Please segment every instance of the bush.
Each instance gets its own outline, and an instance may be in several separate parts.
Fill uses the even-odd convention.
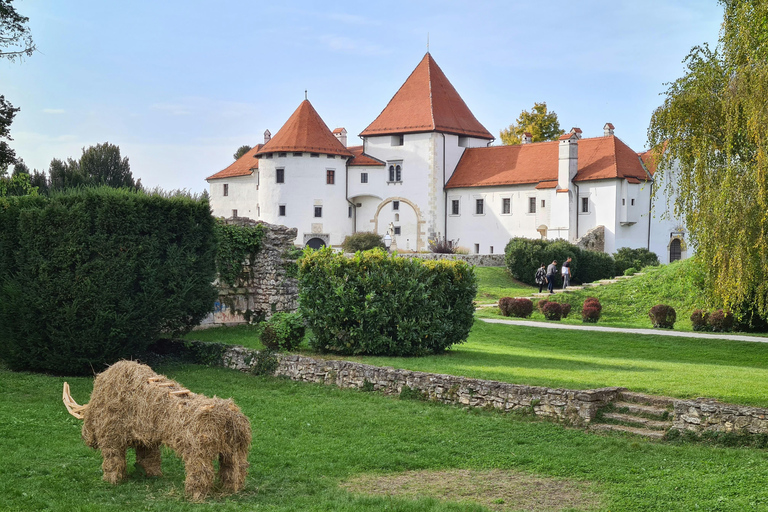
[[[299,298],[300,310],[313,334],[310,344],[315,350],[336,352],[342,354],[359,354],[404,356],[440,353],[452,345],[466,340],[474,320],[474,300],[477,288],[476,278],[471,266],[462,261],[426,261],[389,256],[380,250],[358,253],[351,259],[326,248],[306,255],[300,263],[299,280]]]
[[[530,299],[524,298],[516,298],[504,297],[499,300],[499,307],[503,316],[511,316],[521,318],[527,318],[532,314],[533,308],[533,303]]]
[[[634,267],[630,267],[623,272],[623,275],[627,276],[631,276],[638,272],[639,271],[638,269]]]
[[[342,249],[348,253],[352,253],[369,250],[377,248],[386,249],[382,236],[372,232],[359,232],[347,236],[342,243]]]
[[[632,249],[627,247],[622,247],[614,254],[615,270],[615,275],[627,275],[627,269],[634,268],[639,271],[648,266],[655,266],[659,265],[658,256],[653,252],[645,248]]]
[[[271,350],[278,351],[290,351],[299,346],[305,335],[305,327],[303,319],[299,313],[276,312],[270,319],[263,323],[261,328],[260,339],[263,345]]]
[[[693,327],[693,331],[704,331],[710,328],[708,325],[709,313],[706,312],[700,309],[695,309],[692,313],[690,317]]]
[[[542,308],[542,312],[547,320],[555,320],[559,321],[562,317],[562,304],[555,302],[547,302]]]
[[[429,249],[432,253],[447,254],[455,254],[458,246],[456,241],[451,240],[447,240],[444,238],[438,238],[429,240],[428,245],[429,245]]]
[[[729,311],[723,311],[722,309],[718,309],[711,314],[708,319],[708,323],[712,330],[716,332],[727,332],[732,330],[734,325],[734,315]]]
[[[567,303],[561,303],[562,318],[567,318],[570,313],[572,308],[571,304]]]
[[[548,265],[554,260],[558,260],[558,271],[563,262],[569,257],[573,258],[571,265],[572,281],[589,282],[614,276],[614,261],[610,255],[599,252],[584,250],[575,245],[563,240],[548,241],[544,240],[521,238],[517,237],[510,240],[505,249],[506,265],[513,277],[527,284],[535,285],[535,274],[542,262]]]
[[[141,356],[160,333],[181,334],[196,326],[211,310],[217,294],[214,287],[216,244],[213,219],[208,201],[181,197],[168,198],[106,187],[68,191],[49,196],[4,198],[0,202],[0,356],[12,369],[42,371],[64,374],[90,374],[120,359]]]
[[[672,329],[676,320],[676,311],[672,306],[660,304],[652,307],[649,312],[649,316],[655,328],[667,328]]]
[[[602,307],[598,299],[594,297],[587,297],[583,303],[582,310],[582,321],[589,323],[597,323],[601,315]]]
[[[536,306],[539,312],[543,314],[544,312],[544,306],[550,302],[548,299],[544,298],[539,300],[538,301]]]

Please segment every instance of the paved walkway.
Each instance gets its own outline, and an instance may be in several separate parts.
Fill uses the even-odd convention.
[[[663,329],[623,328],[598,326],[596,325],[579,325],[522,320],[479,318],[476,319],[489,323],[493,323],[540,328],[595,331],[644,335],[655,335],[710,339],[723,339],[737,341],[768,343],[768,337],[720,333],[685,332]]]

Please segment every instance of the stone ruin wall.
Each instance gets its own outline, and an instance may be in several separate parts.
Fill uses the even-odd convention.
[[[728,404],[709,399],[700,398],[696,400],[677,400],[674,404],[674,429],[692,431],[700,434],[708,431],[744,434],[768,434],[768,409]]]
[[[293,312],[298,308],[298,279],[287,275],[287,265],[292,262],[285,258],[285,252],[292,248],[297,232],[295,228],[255,221],[245,218],[226,219],[227,224],[256,226],[261,225],[265,227],[261,250],[252,262],[246,262],[244,266],[243,279],[234,287],[217,280],[216,283],[219,293],[218,299],[214,305],[214,311],[200,324],[202,328],[221,325],[232,325],[246,323],[246,312],[263,313],[267,319],[275,312],[282,311]]]

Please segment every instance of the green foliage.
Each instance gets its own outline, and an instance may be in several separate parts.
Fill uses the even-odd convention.
[[[372,232],[359,232],[346,236],[342,244],[342,249],[348,253],[354,253],[358,251],[364,251],[376,248],[386,249],[382,236]]]
[[[403,385],[400,392],[399,397],[400,400],[406,400],[427,401],[427,395],[423,392],[415,388],[411,388],[411,387],[407,385]]]
[[[615,275],[630,275],[643,269],[648,266],[655,266],[659,265],[658,256],[654,253],[645,248],[632,249],[627,247],[622,247],[613,255],[615,266]],[[631,269],[635,271],[631,273],[627,271]]]
[[[0,176],[0,197],[13,196],[38,195],[38,188],[32,185],[30,175],[25,173],[15,173],[11,176],[7,177]]]
[[[572,282],[589,282],[614,276],[614,261],[610,255],[599,252],[584,250],[575,245],[563,240],[550,241],[538,239],[530,239],[517,237],[511,239],[505,248],[506,264],[511,276],[529,285],[535,285],[535,274],[542,263],[549,265],[553,260],[558,260],[558,272],[563,262],[569,257],[573,259],[571,266]]]
[[[262,324],[261,334],[260,338],[263,345],[269,349],[280,351],[293,351],[302,341],[305,334],[305,326],[304,321],[299,313],[295,313],[277,312],[268,320]]]
[[[504,297],[499,300],[499,308],[503,316],[511,316],[521,318],[527,318],[532,314],[533,308],[533,303],[530,299],[524,298],[518,298]]]
[[[668,305],[659,304],[652,307],[649,312],[649,316],[654,327],[657,328],[667,328],[672,329],[676,320],[676,312],[674,308]]]
[[[232,286],[237,286],[248,277],[244,274],[245,264],[254,260],[257,253],[261,250],[264,233],[264,227],[260,224],[254,226],[229,224],[218,218],[215,225],[218,248],[216,256],[216,264],[220,280]]]
[[[548,302],[543,305],[541,309],[544,316],[547,320],[554,320],[559,321],[562,317],[562,307],[560,303],[556,302]]]
[[[252,146],[246,145],[241,145],[236,151],[233,156],[235,160],[238,160],[252,149]]]
[[[68,158],[66,162],[58,159],[52,159],[49,168],[49,182],[46,187],[50,190],[65,190],[71,188],[83,187],[106,186],[114,188],[141,188],[140,184],[133,179],[128,158],[121,155],[119,146],[106,142],[83,149],[79,160]]]
[[[526,295],[530,294],[534,292],[534,288],[519,281],[513,278],[505,267],[475,267],[474,271],[478,281],[478,290],[476,300],[480,303],[490,303],[495,302],[504,297]]]
[[[292,245],[287,249],[283,255],[284,260],[283,265],[286,271],[286,277],[293,278],[298,278],[298,260],[302,257],[304,250],[298,247]]]
[[[279,361],[274,350],[267,348],[259,351],[254,361],[251,371],[251,373],[255,375],[270,376],[275,374],[279,365]]]
[[[536,102],[530,112],[523,110],[517,119],[515,124],[510,125],[508,129],[503,129],[500,133],[500,137],[504,145],[511,145],[520,144],[523,133],[527,132],[532,135],[532,142],[538,142],[558,139],[564,132],[560,127],[557,115],[554,111],[549,111],[545,102],[540,103]]]
[[[631,276],[633,275],[638,272],[639,272],[639,269],[634,267],[630,267],[626,269],[625,269],[622,274],[616,274],[619,275]]]
[[[465,342],[474,319],[474,300],[477,284],[472,268],[463,262],[447,261],[425,261],[388,256],[381,250],[359,252],[351,259],[327,248],[306,254],[300,263],[299,282],[299,298],[300,310],[313,334],[310,345],[317,350],[349,354],[423,355],[429,353],[438,353],[455,344]]]
[[[117,360],[138,355],[162,332],[183,333],[197,325],[211,309],[217,293],[211,284],[215,276],[214,257],[215,253],[214,224],[207,201],[194,201],[184,198],[169,199],[117,189],[97,188],[60,193],[49,197],[31,196],[0,199],[0,356],[11,368],[68,373],[89,373]]]
[[[696,309],[691,314],[690,318],[692,325],[694,331],[703,331],[708,330],[708,325],[709,313],[701,310],[702,309]]]
[[[675,212],[683,215],[698,256],[706,263],[706,289],[712,299],[740,315],[753,310],[764,318],[768,318],[768,197],[768,40],[768,2],[741,0],[720,0],[725,11],[717,49],[713,51],[706,45],[694,47],[686,59],[686,74],[669,85],[663,105],[654,112],[648,131],[650,146],[656,149],[657,175],[666,179],[666,190],[676,192]]]

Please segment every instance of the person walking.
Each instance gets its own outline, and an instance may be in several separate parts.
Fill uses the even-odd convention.
[[[538,269],[535,274],[535,281],[539,286],[539,293],[542,293],[543,288],[546,283],[547,285],[546,268],[543,262]]]
[[[570,267],[572,259],[570,256],[564,263],[561,270],[562,275],[563,279],[563,289],[565,289],[570,285],[571,272]]]
[[[550,294],[554,294],[554,280],[556,275],[558,271],[557,264],[557,260],[553,260],[553,262],[547,267],[546,276],[548,284],[548,290]]]

